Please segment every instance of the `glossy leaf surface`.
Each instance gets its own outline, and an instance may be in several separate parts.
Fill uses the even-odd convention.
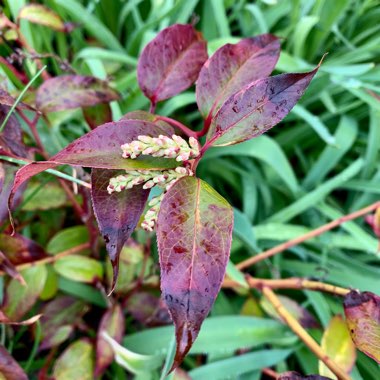
[[[7,380],[28,380],[28,376],[26,375],[24,371],[17,362],[1,344],[0,347],[0,378]]]
[[[344,300],[344,308],[347,324],[352,338],[357,348],[376,361],[380,364],[380,297],[374,293],[368,292],[361,293],[353,290],[347,294]]]
[[[213,145],[217,146],[230,145],[244,141],[260,135],[280,122],[290,111],[302,96],[320,66],[310,72],[297,74],[283,74],[259,80],[247,86],[228,99],[219,110],[213,119],[211,125],[208,135],[208,139]]]
[[[117,92],[109,87],[108,83],[94,77],[75,75],[63,75],[46,80],[39,88],[36,94],[36,105],[38,109],[44,112],[50,112],[59,111],[76,108],[93,106],[100,103],[109,102],[113,100],[117,100],[119,96]]]
[[[101,320],[99,327],[97,336],[96,349],[96,362],[95,377],[100,376],[105,370],[112,362],[114,358],[114,353],[112,349],[105,339],[104,340],[103,333],[105,332],[118,343],[122,343],[121,342],[124,332],[125,325],[124,317],[122,309],[117,303],[115,306],[106,311]]]
[[[244,39],[236,44],[226,44],[216,51],[208,60],[201,69],[197,82],[196,89],[197,104],[203,117],[210,120],[228,98],[252,82],[259,79],[268,77],[274,69],[280,54],[280,43],[276,36],[268,34],[264,34],[251,38]]]
[[[29,21],[38,24],[46,26],[54,30],[63,32],[65,29],[65,25],[59,15],[50,9],[42,5],[38,4],[30,4],[23,7],[20,11],[18,17]]]
[[[198,334],[202,323],[209,312],[220,289],[224,276],[229,256],[233,223],[233,212],[230,205],[206,183],[199,179],[192,177],[184,177],[174,184],[165,195],[160,208],[157,225],[157,237],[160,257],[161,277],[161,290],[176,328],[177,350],[172,370],[179,365],[191,347]]]
[[[138,80],[140,87],[143,92],[151,101],[154,104],[162,100],[167,99],[183,91],[193,84],[197,78],[200,70],[203,64],[207,59],[206,43],[203,39],[200,33],[196,31],[192,25],[185,25],[177,24],[169,27],[160,32],[144,49],[139,59],[137,71]]]
[[[326,355],[332,359],[335,363],[347,373],[350,372],[356,360],[356,351],[355,346],[351,339],[349,330],[346,323],[340,315],[338,315],[332,318],[323,335],[321,343],[321,347]],[[319,361],[319,374],[328,376],[333,379],[337,379],[335,375],[331,371],[322,361]]]
[[[113,269],[113,278],[111,290],[115,288],[118,272],[118,267],[120,251],[136,227],[143,211],[150,191],[142,189],[142,185],[120,192],[115,192],[108,195],[107,188],[110,179],[118,174],[117,170],[93,169],[91,177],[92,186],[91,190],[92,202],[100,231],[106,243],[107,251],[110,258]]]

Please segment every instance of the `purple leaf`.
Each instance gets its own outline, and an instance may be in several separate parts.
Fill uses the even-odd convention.
[[[361,293],[357,291],[353,290],[344,297],[344,308],[347,324],[353,341],[358,349],[373,359],[380,364],[380,297],[374,293],[368,292]]]
[[[11,277],[16,280],[25,285],[25,281],[23,278],[17,270],[17,269],[9,260],[0,249],[0,270],[6,273]]]
[[[59,111],[76,108],[93,106],[100,103],[104,103],[119,99],[118,93],[109,87],[108,83],[99,79],[90,76],[70,75],[64,75],[49,79],[42,84],[37,91],[36,96],[36,105],[38,109],[44,112],[48,112]]]
[[[169,27],[160,32],[144,49],[139,59],[137,71],[138,82],[142,91],[150,100],[152,104],[169,98],[183,91],[192,85],[197,78],[200,70],[202,66],[207,59],[207,54],[206,43],[203,39],[200,33],[196,31],[192,25],[185,25],[177,24]]]
[[[7,380],[28,380],[28,377],[23,370],[12,356],[8,352],[4,347],[0,345],[0,373],[1,377]]]
[[[90,128],[94,129],[100,125],[110,122],[112,122],[112,111],[110,105],[107,103],[101,103],[90,107],[86,107],[82,109],[83,114],[86,121]]]
[[[115,170],[93,169],[91,177],[92,187],[91,191],[93,207],[101,233],[106,243],[107,251],[111,261],[113,269],[113,280],[111,290],[112,292],[116,284],[120,251],[132,233],[136,226],[144,209],[149,194],[149,190],[143,190],[142,185],[120,192],[115,192],[108,195],[107,188],[110,179],[120,173]]]
[[[202,323],[208,314],[220,289],[225,273],[230,251],[233,222],[233,214],[231,206],[214,190],[206,183],[194,177],[184,177],[174,184],[169,190],[165,196],[160,207],[157,225],[157,236],[160,260],[161,274],[161,290],[175,325],[177,345],[176,353],[172,370],[179,366],[185,356],[190,349],[198,334]]]
[[[16,101],[12,96],[7,93],[8,92],[0,88],[0,105],[9,106],[7,107],[12,107]],[[22,102],[19,102],[16,107],[16,109],[26,110],[30,110],[35,111],[35,109],[29,105]]]
[[[265,132],[280,122],[290,111],[301,97],[319,68],[319,65],[312,71],[307,73],[289,74],[283,74],[259,80],[250,84],[229,98],[222,106],[212,120],[208,136],[209,143],[215,146],[221,146],[235,144],[258,136]]]
[[[124,317],[122,309],[120,305],[116,304],[104,314],[100,323],[97,335],[96,350],[96,358],[95,377],[101,376],[108,366],[113,362],[114,356],[114,352],[112,348],[103,337],[103,333],[105,332],[117,342],[121,343],[123,336],[125,327],[124,324],[125,324]]]
[[[1,311],[0,312],[0,323],[3,324],[13,325],[20,326],[27,326],[33,324],[38,320],[40,319],[41,315],[42,314],[37,315],[25,320],[16,322],[10,319]],[[1,375],[1,371],[0,369],[0,373]]]
[[[196,86],[196,94],[198,106],[203,117],[210,121],[224,102],[231,96],[240,90],[248,84],[262,78],[268,77],[273,70],[278,60],[280,52],[280,43],[277,37],[269,34],[265,34],[252,38],[243,39],[238,44],[226,44],[216,51],[208,60],[201,69]]]
[[[54,167],[60,164],[65,164],[96,168],[133,170],[140,169],[152,169],[173,168],[179,164],[173,159],[159,158],[148,156],[141,156],[136,159],[126,159],[122,157],[121,145],[136,140],[139,135],[157,136],[160,134],[169,135],[174,131],[170,128],[164,128],[150,122],[138,120],[123,120],[116,122],[108,123],[100,126],[74,141],[54,156],[48,161],[31,163],[19,169],[16,174],[9,200],[10,205],[14,195],[18,188],[27,180],[33,176],[43,171]]]

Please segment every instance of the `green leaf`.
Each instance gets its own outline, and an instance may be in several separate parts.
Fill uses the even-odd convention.
[[[70,249],[85,243],[89,241],[89,237],[88,230],[85,226],[74,226],[62,230],[57,233],[51,238],[46,247],[47,251],[51,254],[56,254]],[[88,251],[87,249],[83,251]]]
[[[102,279],[103,277],[103,268],[102,264],[95,260],[91,258],[77,255],[72,255],[63,257],[58,260],[54,263],[54,269],[62,276],[75,281],[87,283],[93,283]]]
[[[71,344],[58,358],[54,365],[53,374],[55,380],[71,380],[75,379],[80,380],[93,380],[94,362],[94,348],[88,340],[82,339]]]

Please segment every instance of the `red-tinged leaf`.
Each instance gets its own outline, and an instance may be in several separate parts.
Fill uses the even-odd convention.
[[[8,92],[0,88],[0,105],[11,107],[13,106],[16,101],[17,100],[7,93]],[[35,111],[35,109],[29,105],[22,102],[19,102],[16,107],[16,109],[27,110],[31,110]]]
[[[224,103],[215,116],[212,121],[208,135],[208,139],[212,145],[221,146],[235,144],[258,136],[265,132],[280,122],[290,111],[302,96],[320,66],[308,73],[290,74],[283,74],[259,80],[249,85],[231,97]]]
[[[368,215],[365,219],[366,221],[371,227],[372,228],[375,235],[380,238],[380,206],[375,212],[374,214]]]
[[[112,111],[109,103],[101,103],[94,106],[86,107],[82,109],[84,117],[87,123],[91,129],[94,129],[100,125],[110,122],[112,122]]]
[[[280,295],[279,298],[281,302],[290,314],[305,328],[316,328],[321,327],[313,315],[309,313],[306,309],[302,307],[296,302],[290,298],[285,296]],[[281,321],[283,321],[279,315],[276,310],[268,300],[264,297],[260,300],[260,304],[267,314]]]
[[[60,296],[48,303],[42,310],[43,315],[41,319],[42,342],[39,349],[47,349],[58,345],[65,341],[71,335],[74,330],[76,325],[80,323],[82,315],[86,313],[88,309],[84,302],[68,296]]]
[[[185,356],[190,349],[198,334],[202,323],[208,314],[220,289],[225,273],[230,251],[233,223],[233,214],[231,205],[206,183],[194,177],[184,177],[176,182],[169,190],[161,203],[157,225],[157,238],[159,251],[161,272],[161,290],[175,325],[177,345],[176,353],[172,370],[179,366]]]
[[[7,380],[28,380],[28,377],[23,370],[16,361],[3,346],[0,345],[0,378]]]
[[[33,324],[38,320],[40,319],[41,315],[42,314],[36,315],[30,318],[19,322],[10,320],[8,316],[6,316],[1,310],[0,312],[0,323],[4,324],[15,325],[23,325],[25,326]]]
[[[197,78],[200,70],[202,66],[207,59],[207,54],[206,43],[203,39],[200,33],[196,31],[192,25],[185,25],[177,24],[169,27],[160,32],[144,49],[139,59],[137,71],[137,75],[140,88],[153,104],[171,97],[183,91],[192,85]]]
[[[44,82],[37,91],[36,96],[36,105],[39,110],[46,112],[60,111],[69,109],[93,106],[100,103],[104,103],[119,99],[118,93],[109,87],[108,83],[99,79],[90,76],[70,75],[64,75],[52,78]]]
[[[100,323],[97,335],[96,352],[96,356],[95,377],[101,376],[109,365],[113,362],[114,356],[114,352],[112,348],[103,337],[103,333],[105,332],[117,342],[121,343],[123,336],[125,328],[124,324],[125,324],[122,308],[117,304],[109,310],[104,314]]]
[[[44,287],[47,275],[46,267],[42,265],[31,267],[24,270],[21,273],[27,285],[22,285],[16,280],[12,279],[9,283],[6,288],[2,310],[11,320],[20,320],[26,312],[27,312],[33,307]]]
[[[93,207],[100,231],[106,243],[107,251],[110,258],[113,269],[113,279],[111,289],[112,292],[116,284],[118,272],[119,258],[120,252],[126,242],[132,233],[136,226],[144,209],[150,191],[142,189],[142,185],[120,192],[115,192],[108,195],[107,187],[111,178],[116,176],[120,172],[113,170],[97,169],[93,169],[91,176],[92,187],[91,192]]]
[[[277,380],[331,380],[333,379],[324,376],[316,375],[308,375],[304,376],[298,373],[293,371],[290,371],[279,375],[279,377],[277,377]]]
[[[174,132],[171,128],[164,128],[150,122],[139,120],[124,120],[116,122],[108,123],[100,126],[74,141],[48,161],[31,163],[19,169],[15,177],[9,200],[9,204],[11,204],[14,194],[23,183],[33,176],[43,171],[54,167],[60,164],[66,164],[97,168],[134,170],[139,169],[145,169],[149,170],[171,168],[175,167],[179,164],[173,159],[159,158],[148,156],[141,156],[136,159],[126,159],[122,157],[121,145],[136,140],[139,135],[158,136],[159,134],[170,135]]]
[[[22,264],[33,262],[47,257],[46,253],[42,247],[33,241],[21,235],[17,234],[12,236],[5,234],[0,234],[0,249],[5,255],[13,265],[17,265]]]
[[[374,293],[368,292],[363,292],[363,293],[353,290],[345,296],[344,303],[344,308],[347,324],[353,341],[358,349],[379,363],[380,363],[380,297]]]
[[[323,335],[321,343],[321,347],[325,354],[329,357],[342,369],[347,373],[351,371],[356,359],[356,351],[355,346],[351,339],[349,330],[346,323],[340,315],[338,315],[332,318]],[[327,367],[323,361],[319,361],[319,374],[328,376],[334,379],[337,379],[333,372]]]
[[[18,18],[24,19],[34,23],[46,26],[54,30],[64,32],[65,30],[65,25],[59,15],[50,9],[42,5],[38,4],[30,4],[21,8],[21,9],[18,15]]]
[[[0,270],[6,273],[11,277],[16,280],[25,285],[25,281],[15,267],[4,254],[0,249]]]
[[[268,77],[273,70],[278,60],[280,52],[280,43],[277,37],[269,34],[265,34],[250,38],[242,39],[238,44],[226,44],[216,51],[208,60],[201,69],[196,86],[196,91],[197,103],[200,111],[204,118],[210,120],[216,113],[224,102],[231,96],[249,84],[259,79]]]
[[[126,305],[127,310],[133,317],[136,320],[142,324],[150,327],[166,325],[171,323],[171,319],[163,300],[157,296],[147,292],[139,292],[130,296]]]
[[[55,363],[53,371],[53,378],[56,380],[94,380],[94,349],[91,343],[86,339],[81,339],[71,344],[58,358]]]

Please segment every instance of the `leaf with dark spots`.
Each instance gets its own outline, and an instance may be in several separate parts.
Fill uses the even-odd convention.
[[[380,363],[380,297],[374,293],[368,292],[360,292],[353,290],[344,297],[344,308],[347,324],[353,341],[358,349],[379,363]]]
[[[113,280],[111,289],[111,293],[116,285],[118,270],[119,256],[121,250],[135,228],[144,209],[150,191],[142,189],[142,185],[120,192],[115,192],[108,195],[107,187],[111,178],[121,173],[115,170],[93,169],[91,177],[92,186],[91,191],[93,207],[100,231],[106,243],[106,248],[112,264],[113,270]]]
[[[273,70],[278,60],[280,52],[280,43],[277,37],[269,34],[265,34],[250,38],[243,39],[236,44],[226,44],[216,51],[205,63],[200,72],[196,87],[197,104],[202,115],[210,121],[225,101],[248,84],[253,82],[259,79],[268,77]]]
[[[100,125],[110,122],[112,122],[112,111],[109,103],[101,103],[96,105],[88,107],[84,107],[82,110],[84,118],[91,129],[94,129]]]
[[[161,158],[146,156],[141,156],[136,159],[126,159],[122,157],[121,145],[136,140],[139,135],[158,136],[159,134],[168,135],[172,134],[173,128],[165,128],[149,122],[140,120],[123,120],[121,121],[104,124],[86,134],[74,141],[54,156],[49,161],[35,162],[31,163],[19,169],[15,177],[9,200],[9,205],[12,204],[13,196],[20,186],[27,180],[33,176],[43,171],[54,167],[60,164],[65,164],[96,168],[133,170],[142,169],[149,170],[174,168],[180,164],[173,159]]]
[[[233,223],[233,212],[230,205],[206,183],[199,179],[192,177],[184,177],[176,182],[168,191],[161,204],[157,224],[157,238],[159,251],[161,274],[161,290],[175,325],[177,345],[175,358],[172,370],[179,366],[185,356],[190,349],[198,334],[202,323],[208,314],[220,289],[225,273],[230,251]]]
[[[116,91],[109,87],[108,83],[99,79],[90,76],[70,75],[63,75],[46,80],[38,89],[36,95],[36,105],[38,109],[44,112],[51,112],[77,108],[93,106],[100,103],[107,103],[111,101],[119,99],[119,95]]]
[[[2,233],[0,236],[0,251],[4,252],[5,255],[10,262],[14,265],[29,263],[46,258],[47,256],[44,250],[40,245],[33,241],[19,234],[15,234],[12,236]]]
[[[192,85],[197,78],[200,70],[202,66],[207,59],[206,41],[204,41],[200,33],[196,31],[192,25],[187,25],[175,24],[161,31],[144,49],[139,59],[137,71],[137,75],[140,88],[153,104],[171,97],[183,91]]]
[[[7,380],[28,380],[28,377],[23,370],[16,361],[2,345],[0,345],[0,378]]]
[[[57,346],[67,340],[74,330],[76,325],[80,323],[82,315],[86,313],[88,309],[84,302],[68,296],[61,296],[56,298],[44,306],[42,310],[43,315],[41,319],[42,342],[39,349],[48,349]]]
[[[224,146],[239,143],[258,136],[265,132],[280,122],[291,110],[301,97],[319,68],[319,66],[310,72],[295,74],[282,74],[264,79],[260,79],[248,85],[240,91],[230,97],[222,106],[212,120],[207,138],[210,143],[215,146]]]
[[[293,371],[291,371],[284,373],[280,374],[277,378],[277,380],[331,380],[333,379],[324,376],[316,375],[308,375],[304,376],[298,373]]]
[[[101,376],[109,365],[113,362],[114,358],[114,352],[103,336],[104,331],[117,342],[121,343],[123,337],[125,326],[124,316],[121,306],[117,304],[111,308],[106,311],[101,320],[98,331],[97,335],[96,350],[96,356],[95,377]]]

